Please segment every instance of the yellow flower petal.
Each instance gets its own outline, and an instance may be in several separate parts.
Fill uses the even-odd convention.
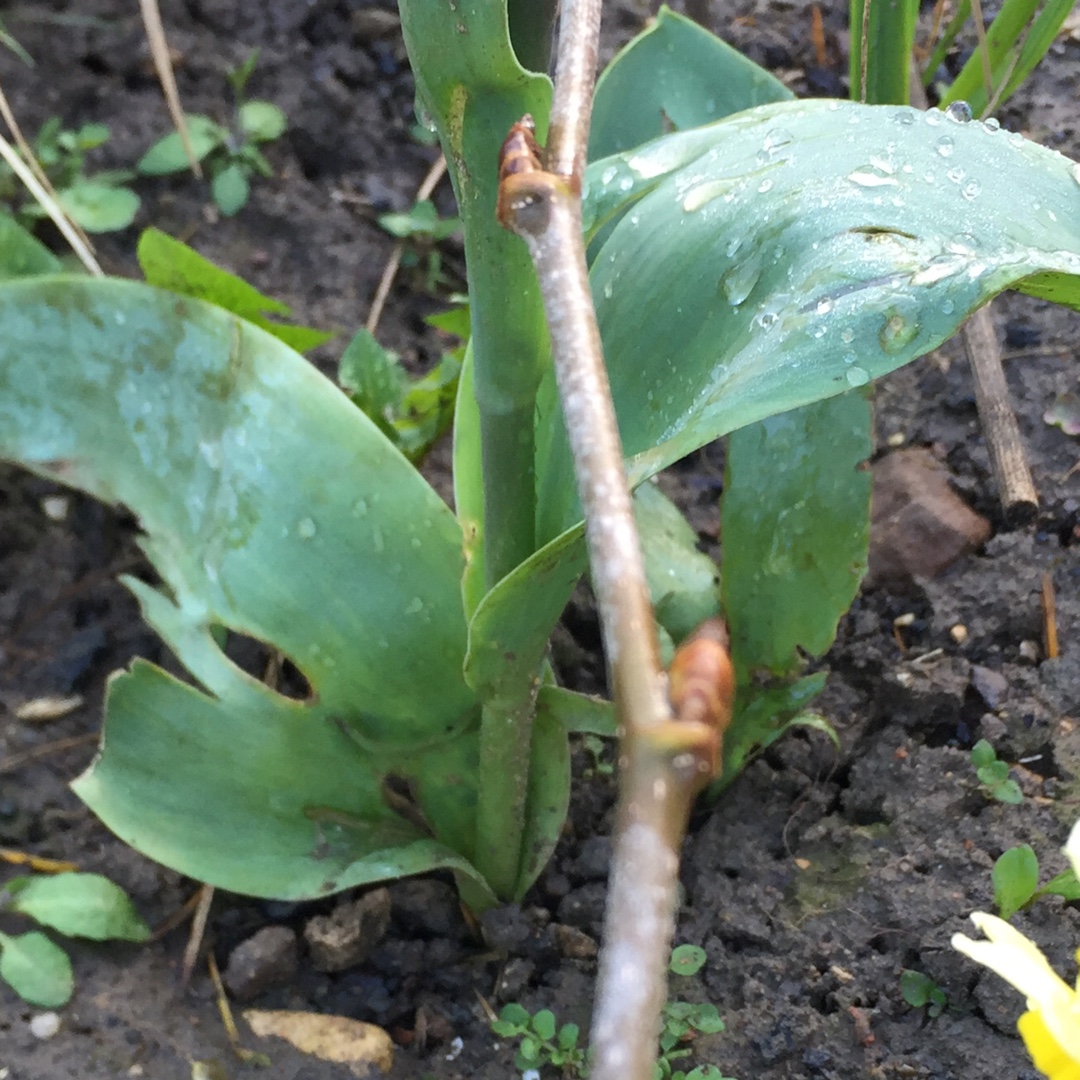
[[[1030,1010],[1019,1019],[1018,1028],[1027,1049],[1036,1067],[1052,1080],[1080,1080],[1080,1061],[1073,1058],[1061,1047],[1047,1027],[1039,1013]]]
[[[1038,1030],[1048,1041],[1043,1046],[1056,1047],[1065,1062],[1074,1062],[1080,1067],[1080,995],[1058,976],[1037,946],[1003,920],[985,913],[977,912],[971,916],[973,922],[990,940],[974,941],[963,935],[955,935],[952,940],[953,946],[973,959],[994,971],[1024,994],[1030,1011],[1026,1016],[1036,1018],[1025,1022],[1032,1029],[1038,1023]],[[1072,1080],[1071,1073],[1060,1074]]]
[[[1074,872],[1079,879],[1080,877],[1080,821],[1079,819],[1072,829],[1064,850],[1072,865]]]
[[[974,912],[970,918],[989,940],[975,941],[959,934],[953,936],[952,945],[972,959],[994,971],[1024,994],[1033,1007],[1043,1007],[1056,1000],[1068,1001],[1075,993],[1057,974],[1035,944],[1003,920],[983,912]]]

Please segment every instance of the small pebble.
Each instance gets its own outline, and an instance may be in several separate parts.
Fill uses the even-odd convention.
[[[295,932],[288,927],[266,926],[231,951],[224,974],[224,982],[234,997],[242,1001],[252,1000],[273,987],[287,983],[295,977],[298,967],[298,945]]]
[[[1034,640],[1023,640],[1019,646],[1019,655],[1022,660],[1034,664],[1038,662],[1039,654],[1039,646]]]
[[[61,1017],[55,1012],[45,1012],[34,1015],[29,1024],[31,1033],[37,1038],[43,1040],[50,1039],[58,1033],[61,1025]]]
[[[70,504],[68,497],[64,496],[49,496],[42,499],[41,504],[42,509],[46,517],[55,522],[63,522],[67,517]]]

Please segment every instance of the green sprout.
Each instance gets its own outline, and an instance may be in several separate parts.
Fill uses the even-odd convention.
[[[27,876],[11,879],[0,886],[0,914],[21,915],[63,935],[97,941],[116,940],[144,943],[151,932],[134,909],[126,893],[111,881],[97,874],[66,872],[51,876]],[[50,938],[38,930],[21,933],[0,933],[0,979],[8,983],[19,996],[31,1004],[52,1009],[66,1004],[73,991],[73,977],[69,956]]]
[[[256,175],[271,177],[274,171],[258,147],[281,137],[287,125],[286,114],[277,106],[264,100],[245,100],[245,90],[258,58],[257,48],[239,67],[225,74],[235,97],[234,119],[231,125],[222,124],[205,115],[191,114],[186,117],[191,145],[195,158],[204,164],[210,176],[212,197],[222,214],[232,217],[246,204],[250,195],[251,178]],[[144,175],[166,175],[184,171],[190,164],[181,135],[174,131],[154,143],[137,163],[137,171]]]
[[[914,970],[906,969],[901,974],[900,987],[903,1000],[913,1008],[927,1007],[927,1016],[932,1019],[941,1015],[947,1004],[947,996],[944,990],[939,987],[930,976]]]
[[[1008,919],[1018,911],[1028,907],[1043,895],[1058,895],[1069,901],[1080,899],[1080,884],[1073,869],[1069,868],[1053,877],[1039,888],[1039,864],[1037,856],[1030,845],[1024,844],[1007,850],[997,859],[992,870],[992,878],[995,902],[1001,918]]]
[[[1022,791],[1016,781],[1009,778],[1009,767],[1007,763],[998,759],[992,746],[986,739],[981,739],[971,748],[970,757],[983,790],[989,798],[1008,804],[1020,804],[1023,799]]]
[[[73,221],[88,232],[101,233],[125,229],[132,223],[140,205],[139,197],[126,185],[135,174],[129,170],[112,170],[86,175],[86,159],[88,154],[102,146],[111,136],[105,124],[89,123],[77,129],[65,129],[59,117],[51,117],[41,128],[31,147],[33,154],[55,191],[57,202]],[[0,160],[0,202],[12,208],[16,219],[29,228],[47,216],[47,211],[35,201],[26,199],[21,181],[7,164]]]
[[[444,282],[442,259],[437,244],[460,231],[461,223],[458,217],[441,218],[432,201],[424,199],[416,203],[408,211],[383,214],[377,219],[380,226],[391,235],[409,244],[401,262],[404,267],[421,267],[423,271],[423,287],[426,292],[435,293]]]
[[[567,1023],[558,1027],[554,1014],[545,1008],[532,1015],[518,1003],[511,1003],[504,1006],[491,1028],[495,1034],[505,1038],[516,1038],[520,1040],[515,1056],[515,1067],[523,1071],[536,1070],[549,1066],[560,1069],[565,1078],[587,1076],[585,1050],[577,1045],[580,1033],[578,1025]]]
[[[505,1005],[491,1027],[493,1032],[503,1037],[521,1039],[515,1057],[515,1066],[524,1072],[550,1066],[561,1069],[564,1077],[586,1077],[588,1073],[587,1054],[578,1045],[579,1027],[570,1023],[558,1026],[554,1014],[547,1009],[531,1014],[517,1002]],[[686,1072],[675,1068],[674,1063],[688,1057],[693,1052],[685,1045],[699,1034],[713,1034],[724,1030],[724,1023],[711,1003],[668,1001],[662,1009],[659,1042],[660,1052],[654,1074],[655,1080],[729,1080],[714,1065],[698,1066]],[[689,976],[697,973],[707,960],[704,950],[694,945],[681,945],[672,950],[668,968],[676,975]]]

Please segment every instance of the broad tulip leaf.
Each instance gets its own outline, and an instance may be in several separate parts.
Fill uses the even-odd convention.
[[[119,886],[101,875],[71,872],[48,876],[38,876],[18,879],[15,888],[10,881],[5,887],[14,894],[10,908],[66,935],[101,941],[116,939],[140,942],[148,940],[150,930],[136,912],[129,897]]]
[[[559,696],[540,694],[538,698],[532,732],[531,763],[527,796],[526,827],[523,839],[521,871],[517,886],[517,899],[521,899],[546,866],[563,832],[569,807],[571,786],[571,763],[567,732],[561,707],[566,700]]]
[[[733,433],[728,444],[727,476],[738,480],[725,486],[722,509],[724,547],[723,576],[724,607],[732,637],[732,654],[740,686],[750,683],[748,668],[763,669],[774,675],[789,676],[801,668],[801,654],[822,655],[832,643],[838,618],[850,606],[865,571],[869,528],[870,474],[861,467],[870,454],[869,403],[860,394],[847,394],[769,418]]]
[[[792,92],[775,77],[692,20],[662,5],[654,21],[614,57],[598,80],[590,123],[589,160],[595,160],[633,149],[672,130],[685,130],[767,102],[792,99]]]
[[[676,134],[589,167],[593,225],[618,210],[615,191],[632,204],[597,257],[590,276],[621,430],[635,483],[718,436],[760,419],[865,384],[937,346],[976,308],[1007,287],[1080,307],[1080,185],[1074,162],[1002,129],[902,107],[863,106],[832,101],[808,101],[765,105],[698,131]],[[539,408],[548,433],[540,438],[539,540],[556,536],[578,518],[564,433],[551,419],[551,388],[544,386]],[[1016,191],[1024,190],[1026,213],[1017,213]]]
[[[657,621],[675,641],[681,641],[705,620],[718,615],[720,610],[719,569],[711,558],[697,549],[697,536],[677,507],[653,483],[644,483],[634,492],[633,509],[645,560],[645,570]]]
[[[159,588],[129,579],[147,618],[189,670],[199,688],[186,686],[143,664],[115,680],[110,692],[103,753],[77,788],[112,829],[153,857],[200,879],[240,892],[286,896],[312,895],[368,880],[452,863],[457,857],[428,834],[468,857],[475,782],[477,700],[461,677],[466,638],[460,599],[462,531],[441,499],[346,397],[280,340],[216,307],[127,282],[42,276],[0,285],[0,456],[137,513],[146,536],[141,543],[163,580]],[[312,686],[310,698],[300,702],[277,694],[240,670],[219,650],[214,633],[221,627],[264,643],[288,656]],[[389,781],[406,788],[418,805],[413,815],[386,797]]]

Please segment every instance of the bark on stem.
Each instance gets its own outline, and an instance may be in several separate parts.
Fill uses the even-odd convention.
[[[548,146],[542,168],[528,120],[516,125],[503,148],[498,217],[526,240],[535,267],[549,328],[556,377],[584,515],[591,570],[620,728],[620,798],[593,1027],[592,1080],[652,1080],[676,905],[679,851],[692,798],[717,765],[720,732],[730,714],[731,670],[724,651],[721,663],[723,691],[713,695],[708,685],[716,668],[683,653],[687,671],[680,676],[679,716],[673,719],[658,653],[656,630],[593,304],[585,256],[580,204],[600,23],[600,0],[564,0]],[[723,716],[711,716],[716,700],[723,700]],[[711,646],[723,649],[713,632]]]

